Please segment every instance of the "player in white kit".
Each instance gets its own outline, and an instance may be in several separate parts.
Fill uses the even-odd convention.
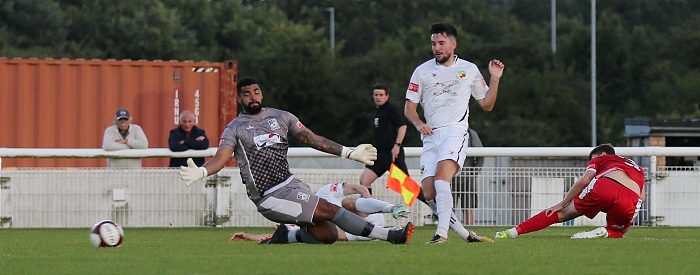
[[[475,64],[459,58],[455,54],[457,32],[455,27],[446,23],[434,23],[430,29],[432,48],[435,58],[427,61],[416,68],[412,75],[406,94],[405,116],[420,132],[423,143],[423,149],[420,161],[422,190],[429,205],[438,218],[438,223],[436,233],[429,243],[448,243],[448,227],[452,229],[466,241],[475,242],[491,242],[487,237],[480,237],[463,227],[452,210],[453,202],[450,184],[454,176],[461,168],[466,158],[466,149],[468,145],[468,122],[470,97],[474,97],[482,109],[489,112],[493,109],[496,99],[500,80],[504,67],[503,63],[495,59],[489,62],[490,88]],[[418,116],[417,107],[420,104],[424,112],[425,122]]]

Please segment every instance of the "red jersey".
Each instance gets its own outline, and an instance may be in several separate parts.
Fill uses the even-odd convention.
[[[586,169],[587,170],[593,170],[596,174],[595,178],[598,178],[604,174],[614,170],[619,170],[624,172],[639,185],[640,190],[643,190],[644,184],[645,182],[644,173],[641,167],[635,162],[633,160],[616,155],[604,155],[602,156],[596,157],[590,160]]]

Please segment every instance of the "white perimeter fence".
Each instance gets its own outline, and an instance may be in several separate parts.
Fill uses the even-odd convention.
[[[217,149],[173,153],[167,149],[140,149],[107,152],[100,149],[62,149],[0,148],[0,227],[28,228],[45,227],[89,227],[99,220],[112,219],[126,227],[257,226],[274,226],[273,222],[268,221],[257,212],[253,203],[248,199],[237,168],[227,168],[189,187],[185,187],[176,169],[160,168],[124,169],[86,168],[2,168],[2,158],[57,158],[154,157],[212,157]],[[486,165],[475,178],[478,206],[473,209],[476,225],[512,226],[559,202],[577,179],[582,176],[585,167],[499,167]],[[636,225],[668,226],[700,226],[700,167],[656,167],[656,156],[700,157],[700,147],[673,148],[661,147],[617,147],[618,154],[629,157],[649,157],[649,166],[645,167],[647,200],[635,222]],[[584,164],[591,147],[578,147],[496,148],[469,148],[469,156],[505,157],[580,157]],[[347,169],[292,169],[293,173],[316,190],[326,184],[336,182],[358,183],[362,168]],[[373,197],[398,204],[403,202],[399,195],[381,187],[386,185],[386,173],[373,184]],[[417,201],[411,208],[410,220],[419,225],[435,223],[428,208]],[[307,148],[290,148],[289,156],[297,158],[325,158],[333,156]],[[605,224],[604,213],[592,220],[581,217],[562,225],[601,225]],[[421,148],[406,148],[407,158],[420,156]],[[404,224],[407,219],[394,220],[387,216],[388,225]],[[410,175],[418,181],[419,170],[410,170]],[[457,178],[464,180],[470,173],[465,170]],[[456,211],[460,217],[463,209],[459,206]]]

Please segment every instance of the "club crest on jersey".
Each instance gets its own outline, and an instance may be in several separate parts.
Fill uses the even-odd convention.
[[[300,129],[304,127],[304,125],[299,121],[297,121],[296,124],[295,124],[298,129]]]
[[[334,192],[338,192],[338,189],[339,183],[333,183],[330,187],[330,191]]]
[[[420,169],[420,173],[421,175],[424,174],[425,170],[425,165],[421,165]]]
[[[461,79],[466,79],[467,76],[466,71],[458,71],[458,78]]]
[[[254,141],[257,147],[257,149],[261,149],[276,144],[283,143],[285,142],[283,138],[279,135],[275,133],[268,133],[270,134],[265,134],[256,136],[254,137]]]
[[[302,192],[298,192],[297,197],[298,200],[302,200],[306,202],[308,202],[310,197],[310,195]]]
[[[276,119],[277,118],[273,118],[269,120],[268,119],[268,123],[271,129],[271,130],[275,130],[280,128],[280,127]]]

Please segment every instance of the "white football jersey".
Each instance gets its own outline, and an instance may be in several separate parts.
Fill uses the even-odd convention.
[[[477,100],[483,99],[489,87],[475,64],[459,58],[455,55],[455,61],[453,65],[446,67],[440,64],[434,59],[429,60],[417,67],[412,74],[406,94],[406,99],[414,103],[420,103],[423,109],[426,123],[434,129],[446,126],[461,125],[468,127],[469,101],[472,96]]]

